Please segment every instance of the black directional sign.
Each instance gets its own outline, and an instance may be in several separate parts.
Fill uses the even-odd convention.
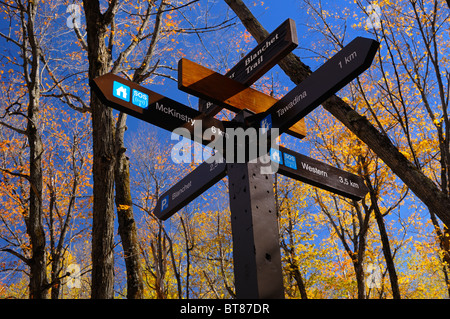
[[[251,85],[255,82],[287,55],[298,46],[298,40],[295,22],[291,19],[287,19],[265,39],[259,43],[256,47],[237,63],[233,68],[228,71],[225,75],[247,86]],[[199,110],[213,115],[218,113],[223,108],[210,102],[200,99],[200,103]]]
[[[212,163],[204,162],[194,170],[173,186],[159,198],[153,213],[157,217],[162,220],[165,220],[177,212],[181,208],[186,205],[223,178],[226,176],[226,162],[218,163],[214,162]]]
[[[288,19],[283,23],[264,40],[260,43],[230,70],[226,75],[231,78],[239,82],[249,86],[255,82],[289,53],[298,46],[298,42],[295,21]]]
[[[280,134],[284,132],[292,125],[305,116],[329,97],[347,84],[368,68],[371,64],[379,46],[378,42],[374,40],[361,37],[357,37],[329,60],[276,103],[265,112],[256,116],[260,121],[256,126],[268,129],[272,127],[279,128]]]
[[[315,108],[369,67],[379,46],[377,41],[359,37],[354,40],[280,100],[268,104],[260,114],[249,115],[245,110],[251,102],[261,110],[261,102],[268,99],[248,87],[297,45],[295,26],[292,20],[287,20],[227,74],[232,80],[221,75],[217,76],[206,70],[192,66],[181,73],[185,82],[179,80],[179,87],[191,90],[195,94],[214,99],[229,105],[233,104],[241,111],[233,121],[220,121],[212,117],[214,112],[200,112],[115,75],[108,74],[95,79],[91,84],[97,95],[105,104],[169,131],[182,127],[187,128],[194,140],[209,144],[209,140],[205,141],[203,133],[210,128],[228,141],[237,144],[225,131],[226,127],[241,128],[278,128],[281,135]],[[228,174],[233,243],[233,259],[235,264],[236,294],[239,298],[284,298],[284,292],[276,213],[276,206],[271,177],[262,173],[261,163],[253,163],[248,160],[244,163],[204,162],[168,190],[159,198],[153,214],[164,221]],[[279,173],[355,200],[363,199],[368,191],[362,178],[281,147],[269,150],[271,159],[279,164]],[[200,121],[201,129],[195,129]],[[233,94],[228,94],[230,87]],[[272,141],[273,136],[266,141]]]
[[[358,200],[363,199],[368,192],[368,190],[362,178],[358,176],[313,159],[280,146],[278,150],[271,149],[271,159],[279,164],[278,172],[289,177],[343,196],[351,199]]]
[[[157,126],[170,131],[180,127],[188,129],[191,138],[204,144],[211,143],[210,139],[203,140],[205,130],[212,128],[215,131],[225,132],[227,125],[233,125],[228,122],[223,122],[211,117],[171,99],[150,90],[131,81],[126,80],[114,74],[109,73],[94,79],[91,84],[97,95],[105,104],[118,110]]]

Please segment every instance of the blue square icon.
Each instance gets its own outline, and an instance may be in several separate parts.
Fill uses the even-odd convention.
[[[115,81],[114,80],[113,87],[113,96],[128,102],[130,101],[130,87],[127,86],[119,82]]]
[[[143,108],[147,108],[149,103],[149,96],[146,94],[137,90],[133,89],[132,99],[132,103],[137,106]]]
[[[290,154],[284,153],[284,158],[285,166],[296,170],[297,168],[296,160],[295,156],[294,156]]]
[[[163,211],[168,208],[169,204],[169,195],[168,195],[164,197],[161,202],[161,211]]]
[[[272,127],[272,121],[270,113],[268,116],[263,119],[260,123],[260,127],[261,129],[263,134],[270,130]]]
[[[280,151],[272,148],[270,150],[270,157],[273,162],[276,162],[280,164],[283,164],[282,154],[284,154]]]

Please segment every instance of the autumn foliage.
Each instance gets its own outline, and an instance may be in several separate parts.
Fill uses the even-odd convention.
[[[96,295],[118,298],[234,298],[233,254],[227,183],[225,178],[165,222],[159,221],[152,213],[158,197],[183,176],[194,169],[197,163],[179,165],[171,160],[170,153],[173,142],[169,133],[127,117],[102,105],[91,91],[88,77],[112,72],[170,97],[176,95],[177,61],[184,56],[223,74],[257,43],[228,6],[238,1],[228,0],[215,3],[196,1],[86,1],[67,11],[72,2],[59,0],[44,1],[0,0],[0,298],[91,298],[98,287]],[[286,298],[448,298],[450,294],[450,242],[448,229],[437,212],[385,163],[379,150],[369,147],[336,118],[320,107],[306,119],[308,134],[304,141],[282,136],[280,144],[364,178],[370,193],[360,202],[353,201],[276,174],[274,188],[278,209],[279,229]],[[450,9],[444,0],[412,1],[344,1],[337,3],[303,0],[289,14],[291,19],[306,21],[305,33],[299,34],[302,49],[294,52],[313,70],[359,34],[379,40],[381,47],[371,68],[337,94],[381,133],[426,181],[445,199],[450,195],[450,119],[448,113],[450,78]],[[253,86],[259,90],[278,98],[294,86],[279,68],[275,68]],[[85,19],[89,14],[98,18],[102,28],[95,38]],[[265,12],[267,3],[247,1],[251,11]],[[100,247],[106,240],[97,233],[99,227],[105,228],[111,241]],[[366,19],[371,16],[379,19],[379,26],[368,28]],[[185,102],[196,109],[199,99],[188,97]],[[108,179],[107,193],[99,191],[98,184]],[[380,17],[368,9],[369,3],[381,9]],[[109,218],[103,225],[94,217],[101,213]],[[224,110],[217,117],[231,119],[233,114]],[[97,250],[104,260],[97,265]],[[431,202],[439,194],[430,191]],[[100,168],[110,175],[99,174]]]

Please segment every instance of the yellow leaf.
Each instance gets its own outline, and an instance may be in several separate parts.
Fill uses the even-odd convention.
[[[127,210],[131,207],[128,205],[120,204],[118,207],[118,210]]]

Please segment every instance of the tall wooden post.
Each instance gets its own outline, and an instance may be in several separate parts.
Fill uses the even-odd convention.
[[[233,253],[236,296],[240,299],[280,299],[284,298],[284,292],[279,239],[279,232],[276,206],[273,188],[273,176],[260,173],[261,163],[233,163],[227,165],[229,180],[229,188],[233,245]]]
[[[227,163],[227,172],[229,180],[229,189],[233,246],[233,252],[235,283],[236,294],[238,299],[284,299],[283,277],[282,272],[277,211],[273,186],[273,174],[262,174],[261,170],[265,164],[258,159],[255,163]],[[247,114],[245,109],[234,119],[241,122]]]

